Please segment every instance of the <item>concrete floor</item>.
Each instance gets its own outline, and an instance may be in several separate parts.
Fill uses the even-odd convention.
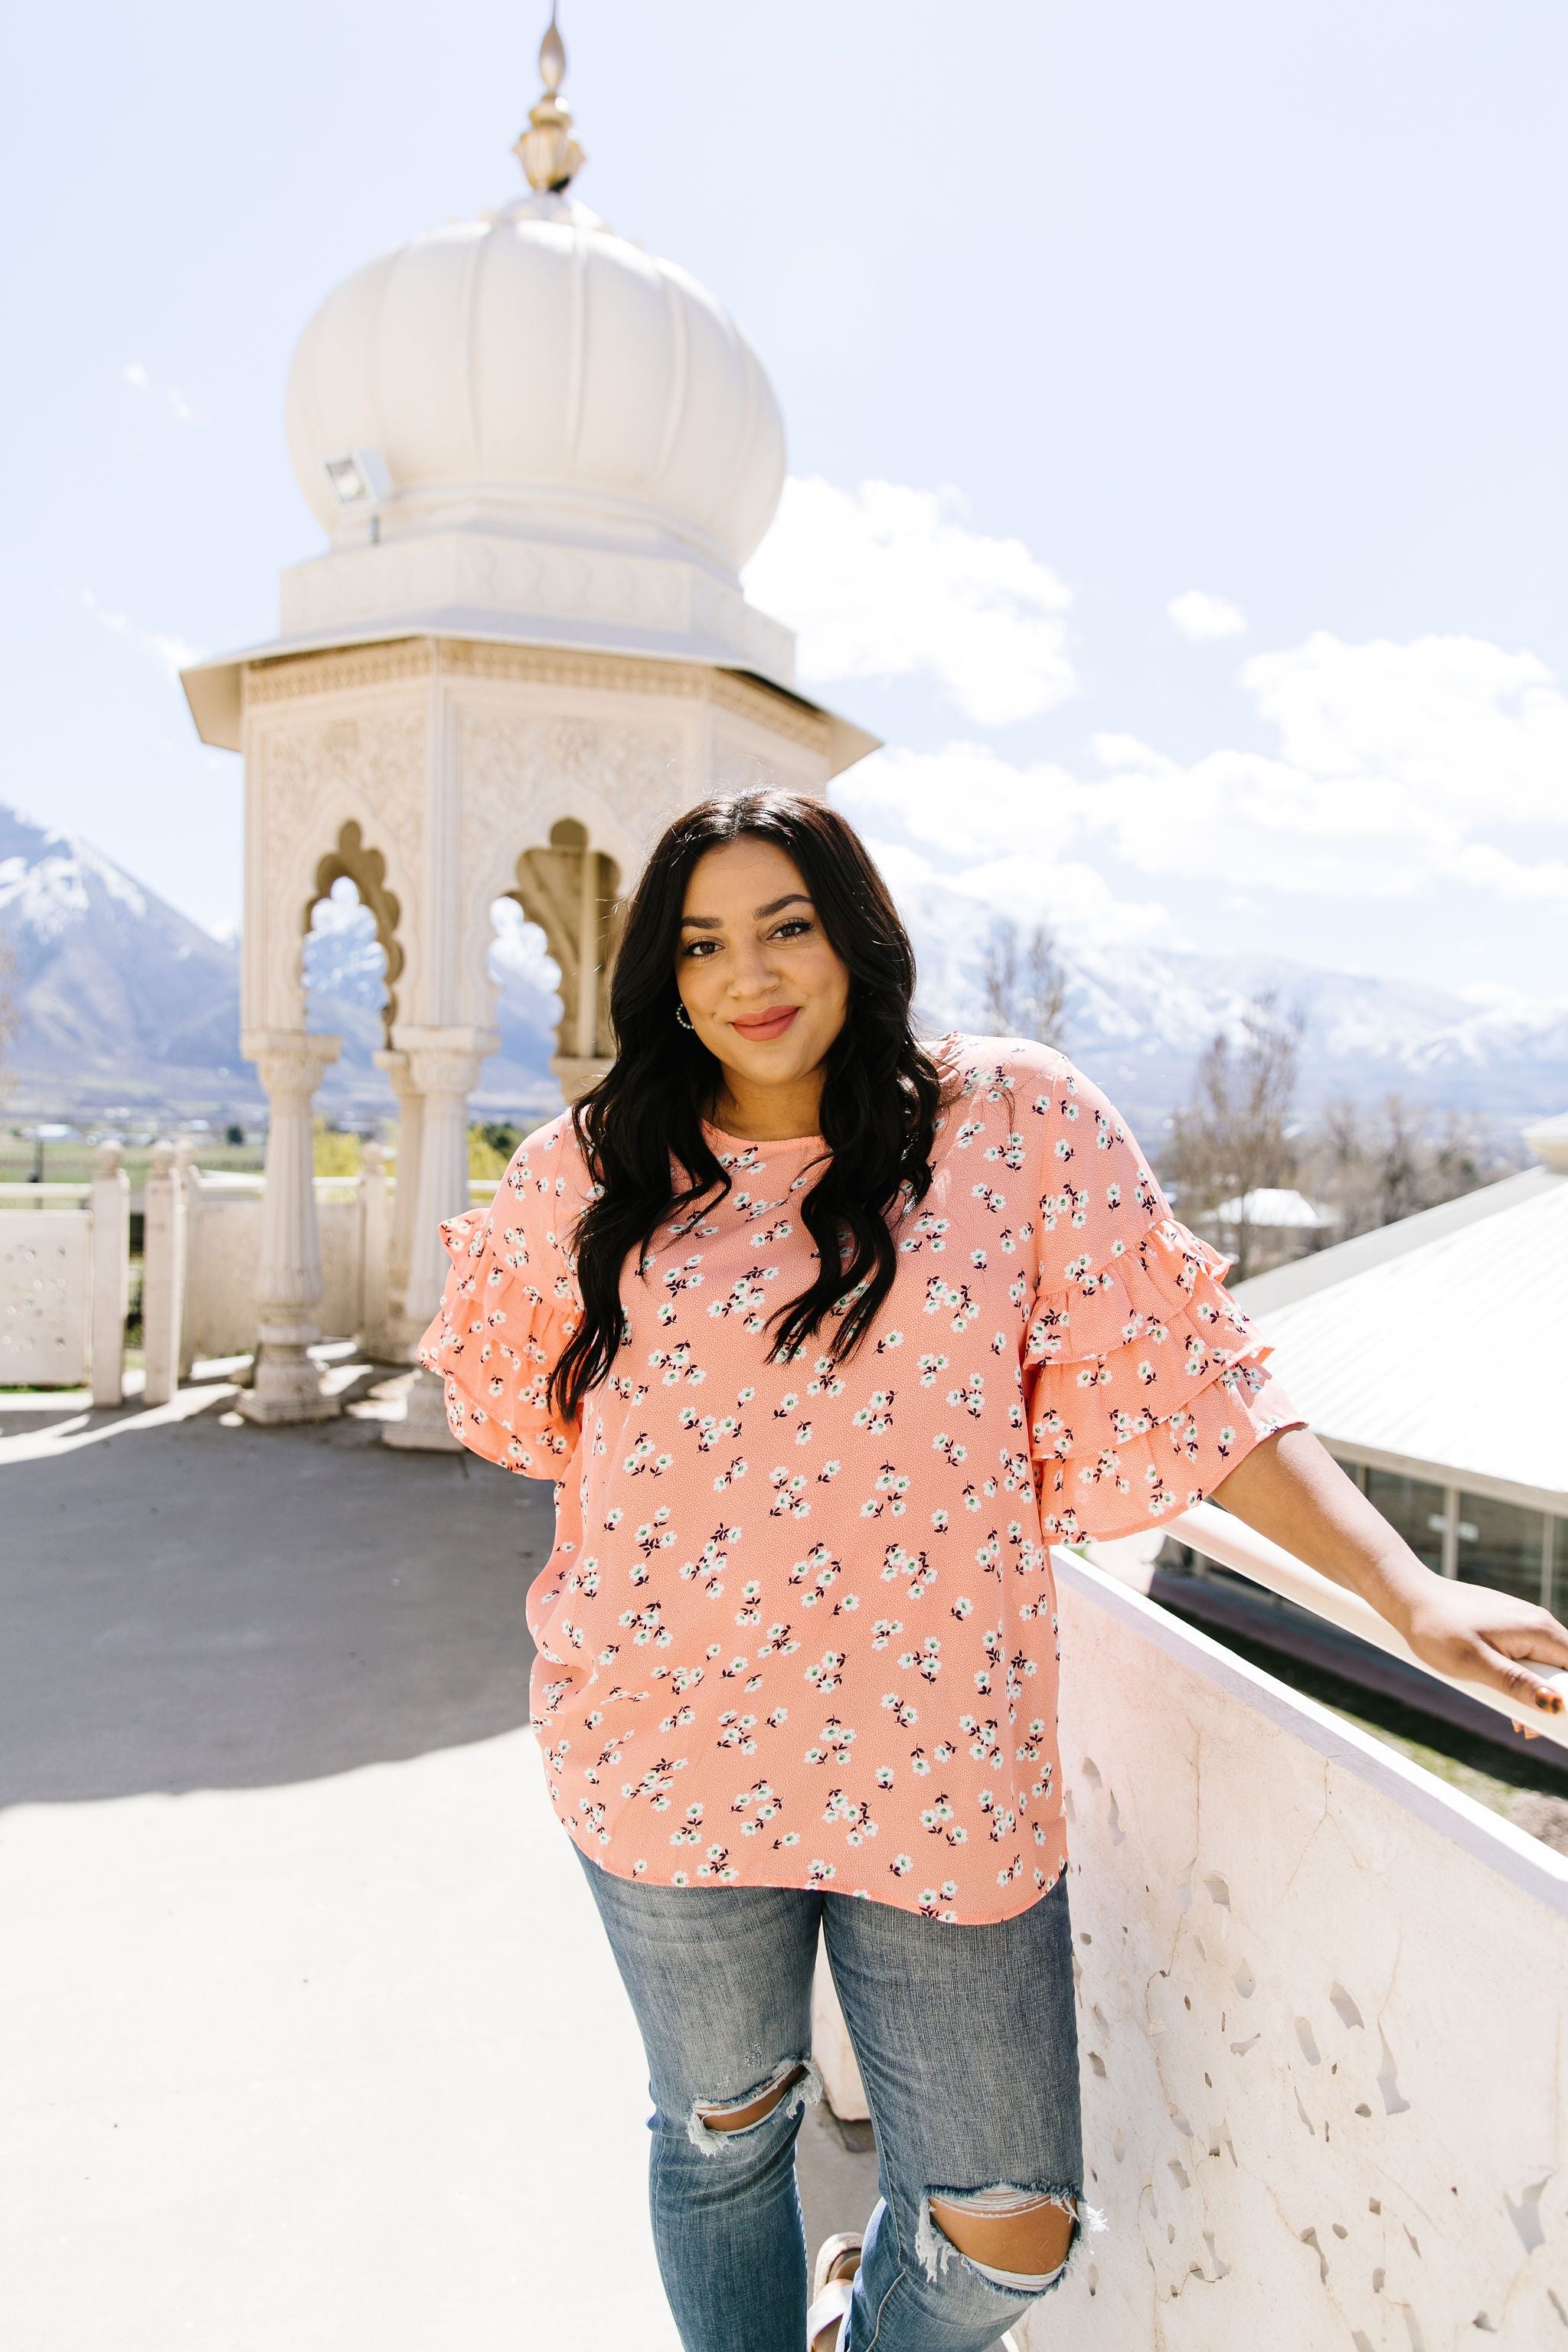
[[[640,2046],[575,1860],[548,1809],[526,1716],[525,1586],[550,1545],[550,1493],[465,1457],[395,1454],[376,1443],[385,1404],[367,1374],[342,1366],[348,1416],[313,1430],[257,1431],[238,1421],[228,1384],[208,1380],[164,1409],[96,1415],[67,1401],[0,1399],[0,2343],[48,2352],[500,2352],[554,2344],[675,2352],[645,2223],[646,2094]],[[811,2237],[863,2221],[874,2198],[874,2158],[817,2109],[802,2130],[801,2187]]]

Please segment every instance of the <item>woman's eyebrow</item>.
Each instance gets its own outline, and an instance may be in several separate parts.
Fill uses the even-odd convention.
[[[812,903],[806,893],[791,892],[753,909],[753,919],[763,920],[789,904],[797,902],[810,906]],[[722,919],[715,916],[683,914],[680,924],[708,929],[722,929]]]

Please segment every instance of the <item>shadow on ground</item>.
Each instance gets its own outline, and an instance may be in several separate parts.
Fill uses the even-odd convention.
[[[466,1454],[416,1454],[382,1448],[379,1422],[348,1417],[313,1428],[259,1430],[237,1422],[227,1383],[182,1394],[183,1415],[32,1413],[16,1456],[17,1419],[0,1412],[0,1804],[278,1785],[461,1745],[515,1728],[528,1720],[526,1587],[549,1554],[553,1517],[549,1485],[511,1477]]]

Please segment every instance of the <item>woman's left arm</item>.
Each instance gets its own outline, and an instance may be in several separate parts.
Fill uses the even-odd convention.
[[[1440,1674],[1479,1680],[1503,1691],[1519,1707],[1560,1715],[1564,1697],[1529,1670],[1526,1660],[1552,1668],[1568,1667],[1568,1630],[1544,1608],[1479,1585],[1446,1579],[1423,1565],[1315,1436],[1296,1426],[1262,1441],[1211,1491],[1225,1508],[1329,1578],[1358,1593],[1400,1632],[1420,1660]]]

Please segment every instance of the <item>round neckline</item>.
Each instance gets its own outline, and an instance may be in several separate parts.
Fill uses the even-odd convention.
[[[727,1143],[737,1145],[744,1149],[765,1150],[816,1143],[823,1143],[825,1139],[820,1133],[778,1139],[749,1139],[741,1137],[704,1118],[700,1122],[705,1132],[721,1138]]]

